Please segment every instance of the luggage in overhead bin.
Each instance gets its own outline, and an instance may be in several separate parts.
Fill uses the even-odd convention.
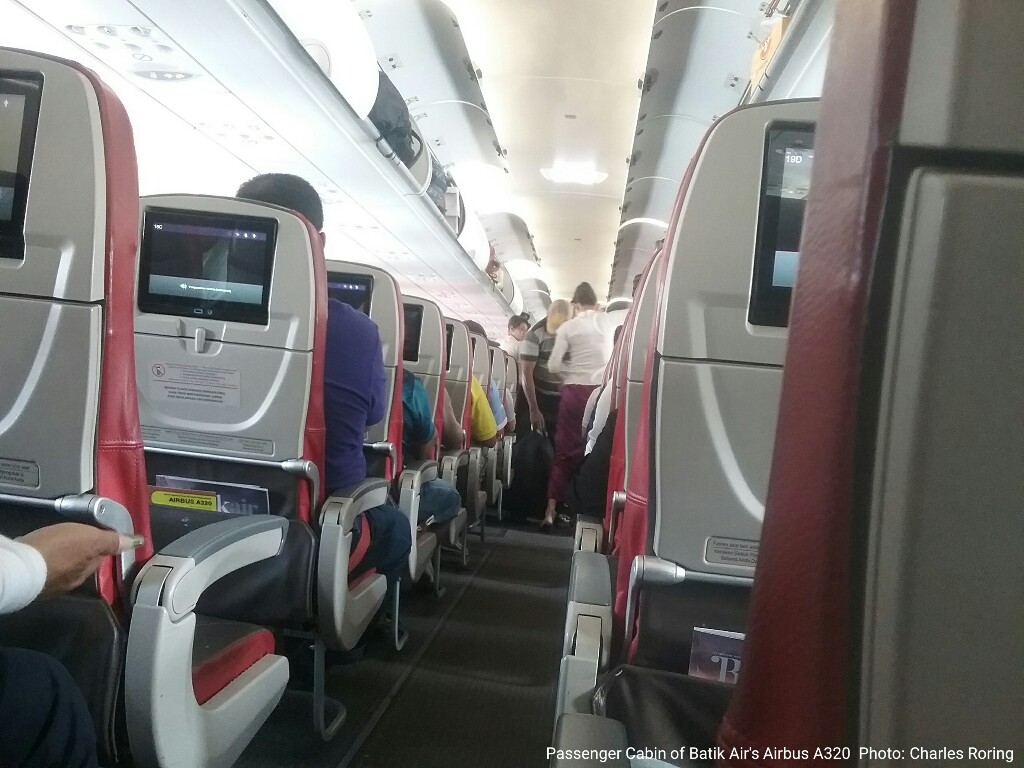
[[[413,130],[410,114],[403,96],[387,75],[382,70],[379,74],[379,85],[376,99],[368,117],[384,139],[397,155],[404,165],[411,167],[416,161],[423,148],[420,139]]]
[[[553,448],[546,435],[530,429],[517,436],[512,452],[513,481],[503,498],[503,502],[513,519],[522,521],[529,517],[543,517],[547,502],[547,483],[553,456]]]

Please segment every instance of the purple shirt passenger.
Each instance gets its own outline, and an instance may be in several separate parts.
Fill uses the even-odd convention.
[[[326,435],[326,490],[329,494],[341,488],[359,483],[366,478],[366,462],[362,448],[366,429],[384,419],[387,407],[386,386],[381,343],[377,326],[370,318],[345,303],[332,299],[328,303],[324,383],[324,400]]]

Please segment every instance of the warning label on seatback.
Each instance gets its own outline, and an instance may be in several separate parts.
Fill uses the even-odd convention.
[[[38,488],[40,483],[38,463],[0,458],[0,485],[14,486],[22,488]]]
[[[240,372],[236,369],[231,369],[208,366],[171,363],[155,363],[150,366],[149,381],[149,392],[151,397],[159,400],[209,404],[219,406],[240,407]]]
[[[752,567],[756,566],[757,559],[759,552],[759,541],[754,541],[720,537],[710,537],[707,541],[705,559],[708,563]]]

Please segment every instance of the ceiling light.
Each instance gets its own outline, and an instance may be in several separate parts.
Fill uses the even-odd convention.
[[[609,175],[605,172],[597,171],[593,162],[575,162],[557,161],[552,168],[541,169],[541,174],[550,181],[557,183],[568,183],[586,185],[593,185],[603,182]]]

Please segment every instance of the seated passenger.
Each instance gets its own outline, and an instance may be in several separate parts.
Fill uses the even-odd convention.
[[[477,446],[492,447],[497,443],[499,432],[494,414],[482,387],[475,376],[470,376],[470,435],[472,444]]]
[[[410,370],[403,373],[403,453],[410,457],[425,458],[429,457],[429,449],[436,439],[434,416],[430,409],[426,391],[421,381]],[[461,507],[461,498],[457,490],[448,482],[439,478],[422,483],[418,515],[419,526],[440,527],[448,524],[456,517]]]
[[[443,389],[444,415],[441,442],[443,448],[455,450],[463,448],[465,440],[465,433],[460,420],[456,415],[447,388]]]
[[[388,406],[381,340],[377,326],[369,317],[339,300],[330,299],[328,303],[324,373],[324,402],[326,437],[325,491],[329,495],[345,487],[357,484],[366,478],[366,462],[363,450],[363,439],[367,428],[383,420]],[[389,588],[395,586],[407,563],[411,540],[408,520],[399,508],[389,503],[369,510],[365,514],[371,545],[360,562],[350,563],[349,577],[353,579],[373,569],[387,577]],[[245,182],[238,190],[237,197],[273,204],[299,212],[316,228],[324,242],[322,202],[316,190],[305,180],[291,174],[264,174]],[[357,518],[353,531],[352,551],[356,551],[360,537],[364,534],[362,520]]]
[[[503,402],[504,398],[493,381],[489,379],[486,394],[487,401],[496,426],[496,440],[510,423],[505,410]],[[468,320],[463,322],[470,332],[481,335],[488,342],[486,333],[481,325],[473,320]],[[484,392],[482,386],[478,385],[480,393]],[[512,424],[514,429],[514,416]]]
[[[94,725],[83,696],[67,670],[52,656],[26,649],[0,648],[0,766],[68,766],[72,768],[95,768],[98,759]],[[41,596],[50,597],[71,591],[92,575],[105,558],[130,549],[140,543],[111,531],[75,523],[63,523],[38,529],[16,541],[0,536],[0,614],[14,613]]]

